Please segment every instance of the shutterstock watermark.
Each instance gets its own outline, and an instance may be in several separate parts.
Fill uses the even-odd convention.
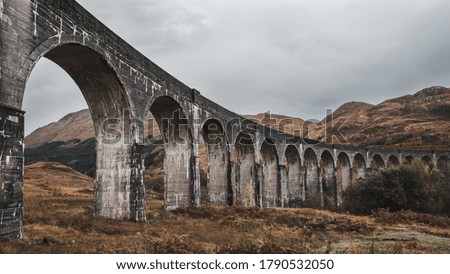
[[[101,123],[101,143],[109,145],[128,144],[148,145],[162,142],[174,144],[198,144],[202,138],[207,144],[223,144],[232,145],[235,141],[240,145],[253,145],[256,141],[256,135],[263,136],[274,144],[287,144],[306,143],[311,145],[322,144],[348,144],[347,140],[341,131],[341,127],[346,123],[347,117],[334,118],[332,109],[326,109],[326,117],[322,120],[312,119],[304,120],[267,113],[245,117],[236,117],[225,122],[214,119],[189,119],[185,117],[182,111],[178,110],[156,114],[143,119],[131,118],[130,110],[124,110],[121,117],[104,119]],[[194,136],[194,132],[198,132],[198,136]]]

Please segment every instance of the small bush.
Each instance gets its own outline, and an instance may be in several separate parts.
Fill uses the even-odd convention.
[[[331,211],[337,211],[337,206],[336,201],[334,197],[329,195],[324,195],[324,209]]]
[[[323,207],[323,201],[322,194],[320,193],[316,193],[306,191],[305,196],[304,207],[309,208],[318,209],[322,209]]]
[[[155,177],[146,178],[146,183],[145,181],[146,187],[145,185],[146,189],[149,189],[157,193],[161,193],[160,194],[164,193],[164,176],[153,176]]]
[[[300,208],[304,207],[304,202],[302,198],[300,198],[296,197],[298,198],[288,199],[287,202],[287,207],[292,208]]]
[[[306,208],[319,209],[336,210],[336,204],[333,197],[327,196],[328,195],[324,195],[323,199],[321,193],[307,192],[305,194],[305,199],[300,198],[296,198],[287,200],[287,207],[292,208]]]
[[[398,168],[391,168],[383,170],[368,176],[365,181],[347,188],[343,193],[343,209],[354,214],[369,214],[376,210],[383,208],[393,212],[401,210],[410,210],[418,212],[450,215],[450,185],[447,178],[437,169],[430,169],[420,161],[416,161],[408,166],[402,166]]]

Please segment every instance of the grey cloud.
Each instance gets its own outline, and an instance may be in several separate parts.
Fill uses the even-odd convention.
[[[134,46],[148,54],[163,51],[167,54],[174,50],[178,50],[193,45],[198,38],[207,36],[208,30],[207,20],[207,15],[193,8],[186,1],[171,0],[167,1],[153,0],[132,0],[128,1],[118,0],[110,0],[107,8],[103,7],[104,1],[78,1],[86,8],[93,11],[98,18],[119,35]]]
[[[410,93],[432,85],[450,86],[450,56],[447,52],[449,47],[450,2],[442,0],[418,1],[397,0],[393,1],[347,0],[334,1],[316,0],[285,0],[281,1],[255,0],[204,1],[200,0],[112,0],[108,1],[92,0],[79,0],[84,6],[114,31],[163,68],[188,85],[197,88],[207,97],[238,113],[257,113],[269,111],[306,118],[322,118],[326,108],[336,108],[348,101],[365,101],[371,103],[378,103],[386,99]],[[44,80],[30,84],[35,89],[47,94]],[[40,120],[43,125],[51,119],[45,114]],[[61,89],[65,89],[65,84],[61,83]],[[43,65],[40,70],[47,70]]]

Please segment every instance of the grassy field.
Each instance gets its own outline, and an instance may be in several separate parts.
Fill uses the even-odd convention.
[[[52,163],[38,163],[26,167],[24,191],[25,195],[24,238],[20,239],[1,240],[0,245],[0,253],[450,253],[450,218],[407,212],[391,213],[384,211],[365,217],[308,209],[269,209],[234,207],[188,207],[169,212],[163,209],[163,202],[159,194],[147,193],[147,222],[143,223],[106,220],[93,217],[93,180],[60,164]]]

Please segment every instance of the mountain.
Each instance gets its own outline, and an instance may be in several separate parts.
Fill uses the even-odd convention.
[[[77,112],[68,114],[58,121],[37,129],[25,138],[25,164],[27,165],[39,162],[57,162],[62,163],[82,173],[92,177],[95,173],[95,133],[92,119],[89,110],[85,109]],[[145,166],[155,166],[154,159],[158,167],[162,167],[162,162],[163,156],[160,154],[164,152],[161,146],[162,142],[159,136],[154,136],[149,139],[149,143],[144,150]],[[159,135],[159,129],[153,130],[150,122],[147,131]]]
[[[25,138],[25,143],[27,148],[36,148],[49,143],[60,142],[67,142],[75,140],[82,142],[94,138],[95,134],[91,115],[88,109],[87,109],[68,114],[58,121],[37,129]]]
[[[306,121],[300,118],[291,117],[279,114],[265,113],[255,115],[243,115],[244,118],[251,120],[256,123],[261,124],[267,127],[281,131],[294,136],[304,136],[307,129],[313,123],[309,121]]]
[[[90,176],[95,175],[95,155],[93,152],[95,149],[95,136],[93,124],[89,110],[88,109],[77,112],[68,114],[58,121],[37,129],[25,138],[25,164],[30,164],[43,161],[48,162],[59,162],[69,166],[74,169]]]
[[[353,145],[371,147],[386,147],[405,150],[411,149],[418,150],[441,150],[450,151],[450,89],[442,87],[430,87],[422,90],[412,95],[403,96],[385,101],[375,106],[358,102],[351,102],[343,105],[313,128],[308,131],[308,138],[324,141],[339,129],[346,140],[332,139],[334,143],[343,143],[347,142]]]

